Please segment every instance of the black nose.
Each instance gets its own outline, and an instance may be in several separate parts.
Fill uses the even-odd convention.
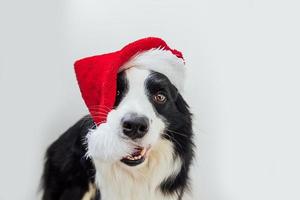
[[[139,115],[135,113],[128,113],[123,117],[121,121],[122,123],[123,133],[132,139],[142,138],[148,131],[149,127],[149,121],[147,117]]]

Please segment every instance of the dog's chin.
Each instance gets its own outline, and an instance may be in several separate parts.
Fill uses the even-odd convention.
[[[86,155],[94,160],[94,161],[104,163],[110,164],[117,163],[121,163],[121,164],[129,167],[142,166],[143,163],[146,163],[151,148],[151,144],[145,144],[141,141],[137,143],[131,141],[131,142],[118,135],[121,134],[116,131],[114,135],[109,126],[103,125],[95,130],[91,130],[87,137],[88,151]]]
[[[143,164],[147,159],[148,158],[151,147],[150,145],[146,147],[139,146],[135,147],[133,153],[122,158],[120,161],[124,164],[131,167],[139,166]]]

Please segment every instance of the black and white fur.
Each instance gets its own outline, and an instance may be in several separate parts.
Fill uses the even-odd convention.
[[[141,68],[133,67],[119,73],[117,86],[118,90],[114,109],[109,111],[103,106],[99,115],[108,113],[107,120],[98,126],[94,124],[90,116],[84,117],[57,139],[47,150],[42,184],[43,188],[43,200],[146,200],[183,200],[189,191],[189,171],[193,156],[193,138],[191,114],[188,106],[176,86],[164,74]],[[147,132],[142,138],[132,139],[124,134],[122,128],[122,120],[127,113],[134,113],[139,116],[143,116],[149,120],[149,128]],[[129,166],[119,160],[134,151],[135,145],[151,148],[144,162],[136,166]],[[157,103],[153,97],[159,93],[166,97],[165,103]]]

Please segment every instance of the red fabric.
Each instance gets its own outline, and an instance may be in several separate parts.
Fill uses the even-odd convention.
[[[82,96],[85,102],[94,121],[98,125],[105,121],[108,113],[113,107],[115,101],[116,93],[116,89],[117,77],[118,69],[132,57],[137,54],[142,52],[148,50],[155,48],[159,48],[170,51],[179,58],[183,59],[182,53],[174,49],[172,49],[160,38],[149,37],[142,39],[138,40],[127,45],[125,47],[118,51],[106,54],[100,55],[84,58],[75,62],[75,72]]]

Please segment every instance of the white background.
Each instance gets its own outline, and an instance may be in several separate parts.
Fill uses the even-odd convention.
[[[187,1],[171,0],[133,1],[59,0],[45,1],[35,0],[25,1],[17,0],[1,1],[0,10],[0,185],[0,200],[28,200],[37,199],[36,195],[42,168],[42,160],[46,147],[64,131],[87,112],[83,103],[76,83],[72,64],[77,58],[113,51],[134,40],[147,36],[159,36],[166,40],[170,45],[184,52],[188,69],[188,76],[185,96],[190,104],[195,115],[195,127],[197,155],[192,173],[194,200],[300,200],[300,90],[300,57],[300,6],[298,1],[286,0],[203,0]]]

